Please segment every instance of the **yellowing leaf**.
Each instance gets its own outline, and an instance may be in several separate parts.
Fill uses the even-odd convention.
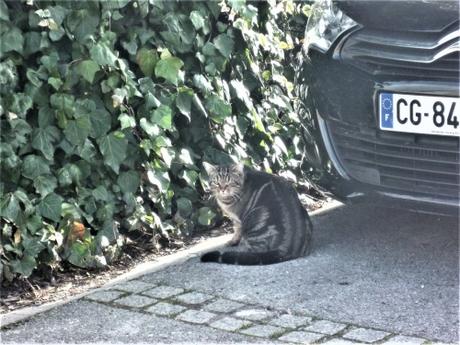
[[[14,242],[17,246],[21,241],[21,232],[19,228],[14,234]]]

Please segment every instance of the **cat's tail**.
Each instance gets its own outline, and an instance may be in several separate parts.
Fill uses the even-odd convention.
[[[201,262],[213,262],[229,264],[242,265],[267,265],[282,262],[290,259],[281,256],[279,251],[275,250],[274,251],[262,252],[249,252],[227,251],[212,251],[204,254],[201,258]]]

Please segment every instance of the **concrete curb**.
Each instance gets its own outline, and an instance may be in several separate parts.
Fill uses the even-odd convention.
[[[38,314],[79,299],[93,292],[106,289],[116,284],[128,281],[150,273],[164,269],[170,266],[182,264],[194,257],[200,256],[203,253],[223,246],[229,241],[232,236],[231,234],[226,234],[218,237],[209,239],[182,251],[160,258],[155,261],[142,263],[136,266],[130,271],[111,280],[101,287],[84,292],[70,297],[63,300],[46,303],[42,305],[22,308],[0,316],[0,327],[2,328],[29,318]],[[337,201],[333,200],[325,205],[321,208],[309,213],[313,217],[344,205]]]

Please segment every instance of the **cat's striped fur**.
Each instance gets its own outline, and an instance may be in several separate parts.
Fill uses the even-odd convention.
[[[311,247],[312,231],[312,225],[307,212],[302,206],[296,192],[289,182],[280,177],[251,169],[240,164],[225,166],[212,166],[205,163],[205,168],[208,174],[210,187],[220,207],[233,221],[235,233],[229,247],[222,250],[207,253],[202,256],[201,261],[206,262],[218,262],[230,264],[248,265],[269,264],[290,260],[307,255]]]

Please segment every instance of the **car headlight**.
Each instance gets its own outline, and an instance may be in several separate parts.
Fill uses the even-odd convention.
[[[327,52],[333,43],[339,36],[342,33],[352,27],[357,25],[357,23],[346,15],[334,4],[332,0],[318,0],[312,5],[309,18],[307,23],[305,35],[304,47],[307,53],[312,46],[323,52]]]

